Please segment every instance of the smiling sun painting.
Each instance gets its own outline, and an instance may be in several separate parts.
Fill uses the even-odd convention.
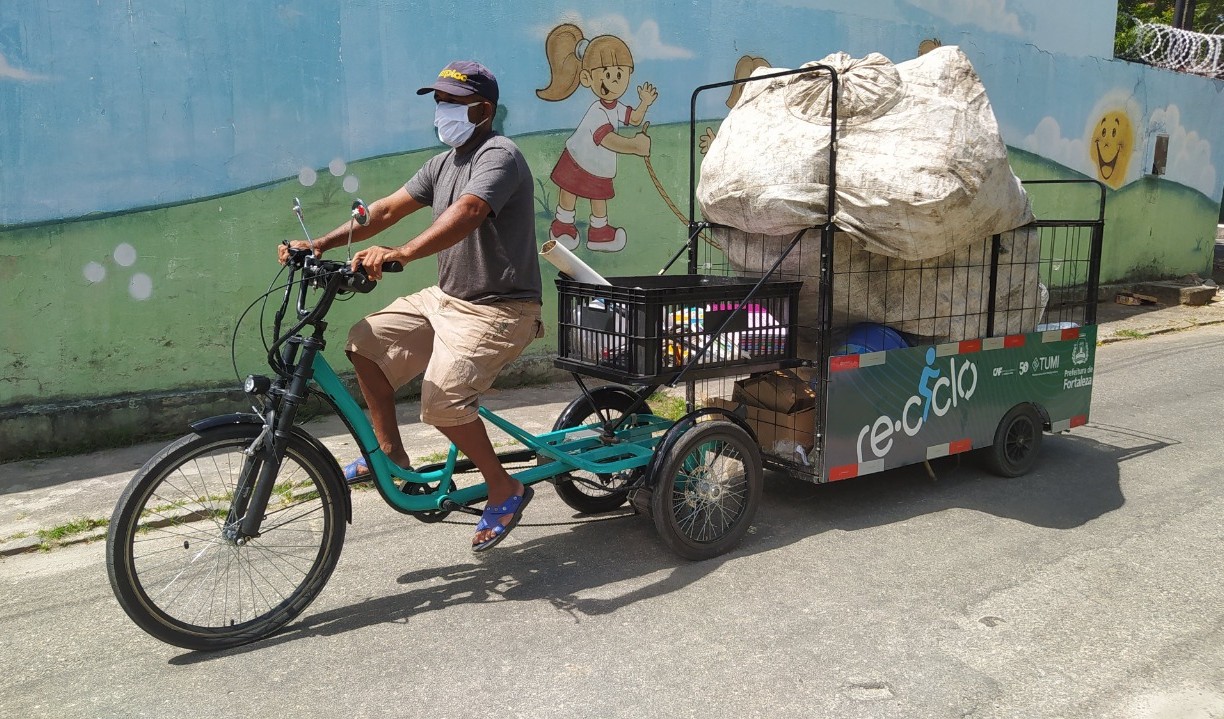
[[[1097,174],[1097,178],[1114,189],[1118,189],[1125,181],[1129,164],[1134,146],[1134,133],[1132,123],[1127,113],[1121,109],[1114,109],[1105,112],[1096,124],[1088,140],[1090,157]]]

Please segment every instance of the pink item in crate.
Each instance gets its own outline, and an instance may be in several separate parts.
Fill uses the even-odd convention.
[[[742,310],[747,315],[749,328],[777,326],[777,322],[764,307],[756,303],[749,303],[744,306]],[[706,311],[733,311],[739,306],[738,302],[712,304],[706,307]]]
[[[748,331],[726,332],[732,343],[747,356],[755,356],[781,354],[786,351],[786,338],[787,328],[783,326],[762,306],[756,303],[748,303],[740,310],[746,315]],[[708,305],[706,310],[711,312],[716,311],[732,312],[739,306],[739,302],[724,302]],[[715,331],[718,327],[705,327],[709,331]]]

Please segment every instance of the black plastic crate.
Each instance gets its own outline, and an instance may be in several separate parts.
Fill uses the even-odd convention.
[[[607,278],[611,285],[596,285],[558,278],[558,368],[629,384],[643,384],[666,380],[691,363],[690,377],[739,374],[794,360],[796,352],[799,281],[767,281],[755,295],[749,296],[759,279],[746,277],[686,275],[651,275]]]

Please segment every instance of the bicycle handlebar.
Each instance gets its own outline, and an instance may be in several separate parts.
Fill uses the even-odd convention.
[[[364,268],[359,265],[356,271],[352,270],[350,263],[316,258],[309,248],[294,248],[289,250],[288,265],[301,270],[308,280],[322,280],[332,277],[339,277],[339,284],[338,288],[340,292],[369,293],[376,287],[377,282],[368,278]],[[400,261],[383,262],[382,269],[384,273],[402,272],[404,267]]]

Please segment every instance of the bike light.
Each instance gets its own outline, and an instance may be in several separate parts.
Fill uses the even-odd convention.
[[[250,375],[244,380],[243,391],[250,395],[263,395],[271,388],[271,379],[265,376],[254,375]]]

